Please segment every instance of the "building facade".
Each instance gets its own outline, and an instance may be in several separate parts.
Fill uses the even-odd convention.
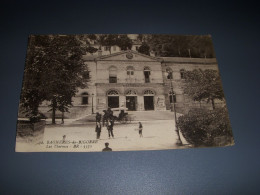
[[[218,70],[217,62],[215,58],[206,59],[202,58],[159,57],[153,57],[131,50],[114,53],[110,55],[92,56],[84,56],[85,64],[87,64],[90,80],[86,89],[78,89],[78,93],[73,99],[73,106],[70,110],[70,113],[65,113],[66,118],[79,118],[97,112],[101,112],[109,107],[113,108],[126,107],[130,111],[163,111],[170,110],[173,103],[175,103],[177,112],[183,113],[191,107],[200,107],[202,106],[211,107],[211,104],[206,102],[193,102],[188,96],[183,93],[183,71],[186,70],[203,69],[201,70],[209,69]],[[41,106],[41,111],[48,115],[47,110],[47,104]],[[216,102],[216,105],[222,105],[222,102]]]

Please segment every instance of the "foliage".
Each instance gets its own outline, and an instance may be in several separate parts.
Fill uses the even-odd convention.
[[[194,101],[200,101],[204,100],[211,101],[212,103],[213,109],[215,109],[214,99],[224,100],[224,93],[222,87],[219,73],[215,70],[205,69],[207,70],[196,69],[192,71],[185,71],[184,74],[185,81],[184,88],[184,93],[189,95]]]
[[[45,35],[38,35],[36,36],[31,36],[29,41],[27,58],[21,100],[22,105],[28,112],[31,117],[29,118],[34,118],[39,115],[38,107],[44,100],[51,101],[50,105],[52,113],[52,122],[55,123],[55,114],[56,110],[63,112],[68,112],[68,109],[72,104],[71,98],[76,94],[78,87],[85,88],[88,80],[81,76],[88,70],[82,59],[82,55],[86,53],[86,48],[82,46],[82,42],[74,35],[53,35],[49,36]]]
[[[89,46],[86,48],[86,52],[90,53],[91,54],[92,54],[98,51],[98,49],[91,46]]]
[[[132,42],[130,38],[125,34],[91,34],[87,35],[82,35],[80,39],[86,41],[87,45],[89,42],[89,40],[95,41],[99,46],[99,48],[100,50],[102,46],[105,46],[109,48],[110,53],[111,55],[111,47],[116,45],[120,47],[121,50],[124,50],[131,49],[132,45]]]
[[[111,47],[115,45],[117,45],[118,41],[119,41],[118,39],[118,35],[114,34],[108,34],[107,36],[106,34],[103,42],[103,45],[108,47],[109,49],[110,55],[111,53]]]
[[[138,35],[138,39],[148,44],[151,50],[155,52],[156,56],[167,57],[179,57],[208,58],[214,58],[215,56],[212,41],[210,36],[192,36],[176,35],[172,35],[162,34],[164,35],[156,34],[141,34],[143,35]]]
[[[169,35],[167,34],[138,34],[137,39],[142,42],[145,47],[138,52],[148,55],[152,50],[156,56],[165,57],[181,57],[204,58],[215,58],[214,50],[211,38],[209,35],[201,36]],[[87,35],[79,35],[80,39],[83,40],[91,47],[89,40],[95,41],[95,44],[99,44],[99,50],[103,46],[107,46],[111,54],[111,47],[117,45],[123,50],[131,49],[132,45],[131,39],[125,34],[89,34]],[[96,53],[90,49],[89,48],[90,52]],[[146,50],[149,46],[149,52]]]
[[[186,115],[179,117],[177,125],[185,139],[191,144],[193,144],[196,146],[212,146],[216,145],[216,138],[221,137],[225,137],[227,141],[226,140],[226,145],[231,143],[233,139],[232,132],[230,124],[226,107],[222,108],[217,108],[213,110],[193,109]]]
[[[141,43],[143,44],[139,47],[138,52],[141,53],[142,53],[146,55],[150,55],[150,47],[145,43]]]
[[[125,34],[120,34],[122,35],[118,35],[117,44],[117,46],[119,46],[121,50],[127,50],[132,48],[132,42],[130,38]]]

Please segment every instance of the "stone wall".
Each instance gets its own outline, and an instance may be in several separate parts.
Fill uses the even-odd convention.
[[[45,120],[42,120],[38,122],[34,123],[30,123],[30,121],[22,120],[18,120],[17,123],[17,132],[16,141],[19,142],[33,143],[37,143],[43,140],[45,125],[46,124]]]

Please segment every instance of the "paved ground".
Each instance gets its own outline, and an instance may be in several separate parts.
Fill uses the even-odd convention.
[[[187,148],[188,146],[184,138],[181,135],[181,139],[185,145],[180,147],[176,145],[177,135],[175,129],[174,120],[162,120],[142,121],[143,125],[143,137],[140,138],[137,130],[138,126],[138,123],[134,121],[129,124],[115,124],[114,131],[115,138],[109,139],[107,130],[104,126],[102,129],[100,140],[96,140],[95,123],[79,124],[73,124],[73,121],[69,121],[67,120],[64,125],[46,125],[43,142],[37,144],[31,145],[24,143],[17,143],[17,148],[21,148],[26,151],[49,151],[53,152],[58,151],[66,151],[85,152],[102,151],[105,142],[109,142],[111,148],[115,151],[144,150],[153,150],[170,149]],[[65,134],[66,135],[65,142],[62,141]]]

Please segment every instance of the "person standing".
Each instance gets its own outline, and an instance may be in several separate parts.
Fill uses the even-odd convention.
[[[105,144],[105,148],[101,151],[105,152],[108,151],[112,151],[112,149],[108,147],[109,145],[110,144],[106,142]]]
[[[96,137],[96,139],[100,139],[101,131],[101,127],[102,129],[101,124],[102,123],[98,122],[96,124],[96,130],[95,130],[97,134]]]
[[[101,122],[101,113],[100,115],[98,111],[96,114],[96,122]]]
[[[107,125],[108,121],[108,112],[105,110],[103,110],[104,113],[102,118],[104,119],[102,119],[103,127],[106,125]]]
[[[110,139],[110,135],[111,136],[114,138],[113,129],[114,122],[112,118],[109,118],[108,121],[107,125],[108,135]]]
[[[142,133],[143,127],[141,122],[139,122],[139,129],[138,127],[140,137],[143,137]]]
[[[109,106],[107,110],[108,115],[110,118],[113,117],[113,112]]]

